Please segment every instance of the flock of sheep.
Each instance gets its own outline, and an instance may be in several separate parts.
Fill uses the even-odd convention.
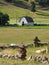
[[[43,63],[49,63],[49,61],[47,57],[45,56],[30,56],[30,57],[25,60],[31,61],[29,60],[34,61],[35,61]],[[1,54],[0,52],[0,58],[2,58],[14,60],[16,59],[17,61],[18,57],[13,55]]]
[[[25,59],[29,61],[32,60],[37,61],[43,63],[49,63],[49,59],[45,56],[31,56],[33,55],[29,56],[29,57]],[[14,60],[16,59],[16,60],[20,58],[17,56],[17,54],[15,55],[9,55],[11,54],[7,55],[9,54],[4,54],[0,53],[0,58],[2,58]],[[42,50],[37,50],[34,52],[39,53],[44,53],[48,50],[46,49],[40,49]],[[10,46],[6,46],[6,48],[9,47],[13,47],[11,48],[18,47],[19,47],[19,45],[13,44],[8,45]],[[34,45],[32,44],[29,44],[25,45],[25,47],[32,46]],[[4,46],[4,48],[5,48],[5,47]]]

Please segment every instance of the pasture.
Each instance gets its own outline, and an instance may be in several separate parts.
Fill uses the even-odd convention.
[[[49,24],[49,9],[45,10],[44,10],[37,8],[36,7],[36,12],[35,13],[30,11],[31,10],[21,8],[13,5],[14,4],[7,3],[3,1],[5,0],[2,1],[0,0],[0,2],[4,2],[2,3],[4,4],[0,5],[0,12],[1,12],[5,13],[9,15],[10,19],[9,23],[12,24],[16,24],[20,19],[20,17],[24,16],[28,16],[32,17],[35,23],[45,24]]]
[[[37,36],[38,36],[42,43],[43,42],[49,42],[49,29],[45,29],[47,28],[43,29],[42,28],[40,29],[41,28],[37,29],[39,28],[35,29],[34,28],[32,29],[21,28],[19,27],[20,28],[14,27],[0,27],[0,45],[3,45],[13,43],[18,43],[18,44],[22,43],[26,44],[27,43],[33,43],[33,41],[36,35]]]
[[[4,27],[0,27],[0,46],[4,45],[2,46],[7,45],[13,43],[17,44],[21,44],[34,43],[34,41],[33,41],[35,37],[35,36],[39,36],[38,37],[41,41],[42,42],[49,42],[49,26],[28,26],[18,27],[14,26],[16,27],[4,26],[6,27],[2,26]],[[37,10],[35,13],[30,11],[30,10],[25,9],[15,6],[14,5],[9,3],[5,3],[4,0],[0,0],[0,2],[3,1],[3,3],[4,4],[0,5],[0,12],[7,13],[9,15],[10,19],[9,23],[11,24],[15,24],[19,21],[20,17],[25,16],[31,16],[35,22],[36,23],[44,24],[42,23],[46,24],[49,24],[49,9],[47,10],[42,10],[38,8],[39,9],[35,9]],[[49,65],[49,64],[45,63],[47,64],[43,64],[38,62],[23,60],[25,61],[19,60],[21,59],[14,60],[2,58],[0,58],[0,65]],[[27,58],[31,55],[44,55],[48,57],[49,59],[49,54],[36,54],[35,51],[42,48],[46,48],[46,46],[41,46],[43,47],[35,47],[37,48],[33,47],[30,47],[26,49],[27,51]],[[18,49],[17,48],[15,49],[7,49],[1,50],[0,48],[0,52],[4,54],[8,54],[15,55]]]
[[[12,59],[0,58],[0,65],[33,65],[31,64],[36,65],[49,65],[48,63],[45,64],[31,60],[30,61],[26,60],[22,61],[24,60],[16,59],[12,60]],[[46,46],[42,47],[38,47],[34,48],[35,47],[30,47],[26,49],[27,51],[27,57],[25,58],[27,58],[31,55],[33,55],[38,56],[43,55],[49,58],[49,54],[36,54],[35,52],[37,49],[46,48]],[[8,54],[15,55],[18,49],[4,49],[6,50],[2,50],[3,55],[4,54]],[[1,51],[0,50],[0,52],[1,52]]]

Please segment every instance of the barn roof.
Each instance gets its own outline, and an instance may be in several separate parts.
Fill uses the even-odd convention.
[[[33,19],[32,18],[28,16],[24,16],[28,22],[33,22]]]
[[[32,18],[28,16],[24,16],[20,18],[22,19],[24,17],[27,21],[28,22],[34,22]]]

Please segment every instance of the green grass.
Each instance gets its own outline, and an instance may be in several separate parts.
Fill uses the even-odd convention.
[[[10,20],[9,23],[17,23],[19,21],[20,17],[24,16],[28,15],[26,16],[31,16],[35,22],[36,23],[42,23],[49,24],[49,9],[47,10],[45,10],[37,9],[37,12],[34,13],[29,10],[18,7],[15,6],[11,4],[7,3],[5,3],[6,5],[3,4],[3,6],[0,5],[0,12],[6,13],[10,16]],[[3,0],[3,2],[4,2],[4,1]]]
[[[10,60],[0,59],[1,63],[0,61],[0,64],[5,65],[33,65],[31,64],[36,65],[34,64],[38,65],[38,64],[31,62],[33,61],[28,61],[24,60],[26,61],[16,60]],[[39,64],[40,65],[43,63]]]
[[[49,29],[49,26],[16,26],[16,28],[25,29]]]
[[[6,28],[4,29],[9,28],[10,28],[13,29],[11,28],[15,29],[13,28],[18,29],[49,29],[49,26],[20,26],[14,25],[16,26],[0,26],[0,29]]]
[[[2,65],[49,65],[49,64],[46,63],[46,64],[39,63],[39,62],[28,61],[24,60],[26,61],[16,60],[10,60],[0,59],[1,62],[0,63]]]

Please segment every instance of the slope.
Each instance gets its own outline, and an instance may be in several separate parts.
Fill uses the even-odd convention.
[[[21,18],[19,17],[26,16],[30,16],[34,19],[35,23],[45,23],[49,24],[49,9],[47,10],[42,10],[38,8],[36,8],[37,12],[34,12],[36,13],[29,11],[31,10],[26,9],[13,5],[13,3],[8,3],[3,0],[0,0],[0,12],[7,13],[10,17],[10,21],[8,22],[13,23],[17,23],[17,21]]]

